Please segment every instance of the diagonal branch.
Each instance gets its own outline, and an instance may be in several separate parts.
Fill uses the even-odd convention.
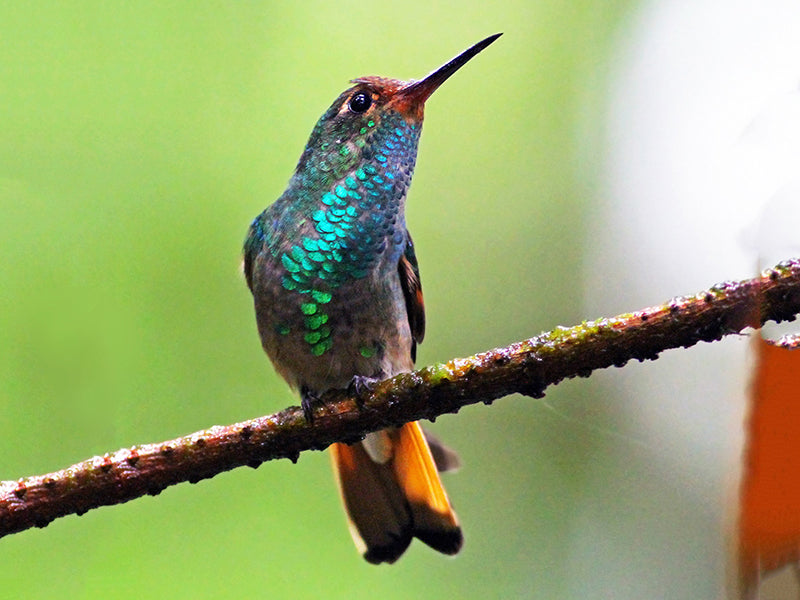
[[[292,407],[275,414],[227,426],[218,426],[162,443],[136,446],[86,460],[58,472],[0,483],[0,537],[35,526],[43,527],[60,516],[84,513],[92,508],[125,502],[146,494],[155,495],[167,487],[184,481],[195,482],[243,465],[255,467],[266,461],[284,457],[296,461],[302,450],[323,449],[335,441],[354,441],[372,431],[418,419],[430,419],[479,401],[488,404],[500,397],[517,392],[535,397],[543,396],[546,388],[567,378],[590,375],[596,369],[623,365],[629,360],[655,359],[662,350],[718,340],[724,336],[772,321],[793,320],[800,311],[800,259],[792,259],[767,270],[755,279],[718,284],[694,296],[676,298],[663,305],[545,333],[530,339],[464,359],[456,359],[386,380],[356,398],[335,390],[326,394],[315,410],[313,423],[307,423],[300,408]]]

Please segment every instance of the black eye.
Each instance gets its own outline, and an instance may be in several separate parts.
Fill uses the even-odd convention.
[[[372,102],[371,96],[364,92],[358,92],[351,97],[348,104],[350,110],[356,113],[363,113],[371,106]]]

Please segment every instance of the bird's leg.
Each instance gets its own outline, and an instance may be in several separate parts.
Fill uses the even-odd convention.
[[[320,400],[319,396],[303,385],[300,390],[301,400],[301,405],[305,419],[309,423],[313,423],[313,405]]]

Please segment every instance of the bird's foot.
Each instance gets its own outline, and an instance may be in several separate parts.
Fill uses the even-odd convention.
[[[305,419],[309,423],[313,423],[313,412],[314,404],[320,401],[319,396],[304,386],[300,389],[301,399],[301,405]]]
[[[374,389],[375,385],[382,379],[375,377],[371,377],[356,375],[351,380],[347,388],[348,393],[355,396],[359,396]]]
[[[376,385],[382,379],[375,377],[371,377],[356,375],[351,380],[347,388],[347,393],[354,397],[359,409],[363,409],[364,407],[362,396],[367,393],[373,390]]]

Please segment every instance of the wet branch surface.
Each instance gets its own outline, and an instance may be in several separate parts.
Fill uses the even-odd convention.
[[[594,370],[614,366],[621,367],[630,360],[656,359],[661,351],[712,341],[770,321],[792,321],[800,311],[800,259],[792,259],[767,270],[754,279],[718,284],[693,296],[676,298],[662,305],[555,330],[505,347],[427,367],[383,381],[356,397],[337,391],[327,393],[316,407],[312,424],[305,421],[301,408],[291,407],[275,414],[227,426],[217,426],[166,442],[131,447],[93,458],[49,474],[0,482],[0,536],[46,525],[58,517],[84,513],[93,508],[125,502],[144,495],[156,495],[168,486],[187,481],[194,483],[240,466],[256,467],[266,461],[285,457],[295,462],[303,450],[322,450],[335,441],[357,441],[368,432],[418,419],[432,419],[441,414],[457,412],[462,406],[480,402],[489,403],[513,392],[541,398],[548,387],[568,378],[589,376]]]

